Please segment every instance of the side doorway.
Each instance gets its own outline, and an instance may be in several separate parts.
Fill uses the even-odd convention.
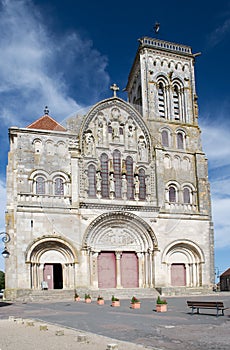
[[[43,279],[43,280],[47,282],[48,286],[48,289],[63,289],[63,274],[62,265],[58,263],[54,263],[56,264],[44,264]]]

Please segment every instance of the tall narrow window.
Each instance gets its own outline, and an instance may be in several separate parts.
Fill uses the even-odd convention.
[[[103,198],[109,198],[109,191],[108,174],[108,156],[106,154],[102,154],[101,157],[101,192]]]
[[[56,178],[54,182],[54,194],[57,195],[62,195],[60,196],[64,195],[64,182],[62,178]]]
[[[163,130],[161,134],[162,138],[162,145],[165,147],[169,147],[169,138],[168,131],[164,130]]]
[[[92,197],[96,197],[96,171],[95,166],[91,164],[88,168],[88,196],[92,198]]]
[[[182,132],[178,132],[177,135],[177,148],[180,149],[184,149],[184,134]]]
[[[145,200],[146,198],[146,190],[145,175],[145,171],[144,169],[140,169],[139,171],[139,175],[140,187],[139,200]]]
[[[134,187],[133,176],[134,178],[133,169],[133,160],[129,155],[126,159],[126,166],[127,176],[126,174],[127,182],[127,199],[134,199]]]
[[[164,87],[162,82],[159,83],[158,92],[158,105],[159,113],[160,117],[166,118],[164,117],[166,117],[165,112],[165,94]]]
[[[36,194],[45,194],[45,181],[44,177],[40,176],[36,178]]]
[[[190,204],[191,202],[190,189],[186,187],[185,187],[183,191],[183,200],[184,204]]]
[[[113,166],[114,170],[115,186],[115,197],[117,198],[121,198],[121,155],[119,151],[117,150],[116,149],[113,153]]]
[[[174,118],[178,120],[179,118],[180,120],[180,115],[179,115],[180,110],[179,101],[179,90],[177,85],[175,85],[173,91],[173,104],[174,114]]]
[[[175,203],[176,201],[176,190],[174,186],[170,186],[169,189],[169,202]]]

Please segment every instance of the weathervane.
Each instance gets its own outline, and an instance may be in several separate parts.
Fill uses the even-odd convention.
[[[155,33],[158,34],[160,27],[160,23],[158,22],[156,22],[154,28]]]
[[[45,106],[44,113],[45,115],[49,115],[49,113],[48,106]]]

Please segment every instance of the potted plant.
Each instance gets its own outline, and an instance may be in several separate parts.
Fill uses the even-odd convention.
[[[140,301],[141,300],[137,299],[134,295],[131,300],[131,308],[136,309],[140,308]]]
[[[80,297],[78,293],[77,292],[76,290],[75,293],[74,297],[75,301],[80,301]]]
[[[91,298],[90,294],[85,294],[85,303],[91,303]]]
[[[120,306],[120,300],[119,299],[114,297],[114,295],[112,295],[111,302],[112,300],[112,305],[113,307],[117,307]]]
[[[166,312],[167,310],[167,301],[165,299],[161,299],[159,295],[156,302],[156,311],[159,312]]]
[[[98,295],[97,300],[97,304],[100,305],[104,305],[104,298],[102,296]]]

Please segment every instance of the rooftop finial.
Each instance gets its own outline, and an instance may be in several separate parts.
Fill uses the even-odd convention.
[[[114,97],[116,97],[116,92],[119,91],[119,87],[114,83],[111,87],[110,85],[110,89],[113,90],[114,94]]]
[[[44,113],[45,115],[49,115],[49,113],[48,106],[45,106]]]
[[[156,22],[154,28],[155,33],[158,34],[160,27],[160,23],[158,22]]]

